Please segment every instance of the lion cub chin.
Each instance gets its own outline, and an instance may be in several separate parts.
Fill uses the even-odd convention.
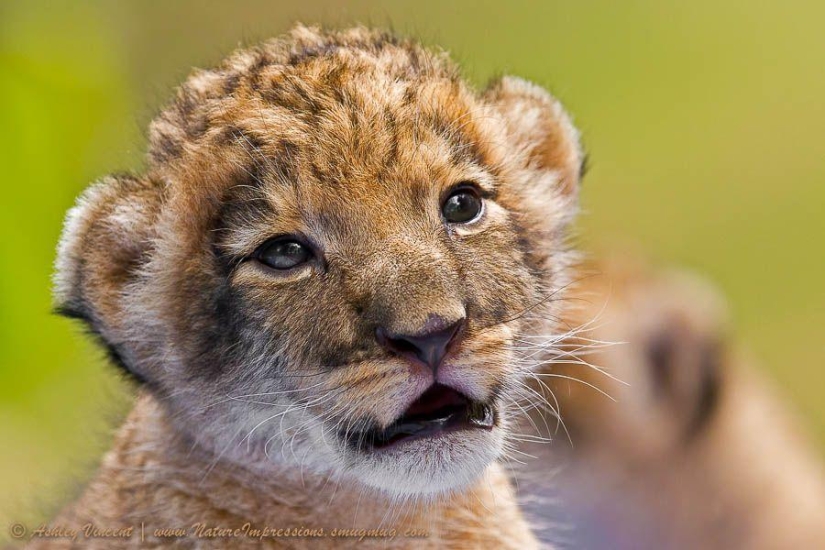
[[[58,254],[55,295],[60,312],[83,321],[119,366],[142,386],[142,395],[85,495],[62,514],[60,521],[141,528],[132,539],[90,539],[85,546],[164,545],[175,528],[198,525],[220,539],[216,546],[241,544],[247,531],[264,527],[322,529],[322,536],[258,537],[273,546],[357,543],[418,547],[534,547],[536,542],[515,506],[512,490],[500,464],[515,435],[510,432],[529,367],[512,354],[519,340],[555,334],[562,294],[569,282],[574,255],[568,251],[567,230],[576,213],[582,155],[577,132],[559,103],[540,87],[510,76],[495,80],[483,91],[472,90],[446,55],[384,33],[358,28],[334,32],[298,26],[285,36],[233,54],[216,68],[194,72],[150,126],[148,164],[144,174],[109,176],[90,188],[69,214]],[[347,539],[330,531],[355,527],[393,530],[394,537]],[[180,545],[211,544],[207,535],[193,542],[190,528]]]
[[[118,433],[112,449],[105,456],[100,469],[79,500],[67,507],[51,524],[81,530],[76,540],[41,538],[32,539],[29,548],[134,548],[175,546],[205,548],[263,547],[290,548],[346,547],[413,548],[534,548],[538,546],[517,507],[510,481],[499,466],[493,463],[471,487],[438,499],[400,501],[350,480],[335,479],[288,467],[270,469],[265,476],[203,452],[171,425],[163,407],[149,393],[143,393]],[[89,528],[114,530],[110,536],[85,535]]]

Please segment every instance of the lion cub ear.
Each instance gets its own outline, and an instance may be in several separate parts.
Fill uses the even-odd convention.
[[[147,263],[153,239],[154,225],[163,201],[164,185],[147,177],[137,177],[129,175],[113,175],[105,178],[88,188],[67,215],[57,254],[54,288],[56,310],[65,316],[82,319],[92,332],[99,336],[117,363],[134,374],[129,365],[123,314],[124,301],[129,285],[138,279],[141,268]]]
[[[525,157],[526,168],[545,173],[550,172],[556,177],[555,187],[565,196],[577,197],[584,157],[579,138],[579,133],[559,102],[541,87],[517,77],[505,76],[491,83],[485,92],[485,98],[499,111],[506,123],[510,139]]]

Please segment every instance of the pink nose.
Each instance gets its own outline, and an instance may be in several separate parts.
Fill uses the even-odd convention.
[[[446,356],[460,339],[465,325],[465,319],[463,318],[451,323],[440,317],[431,315],[424,327],[424,330],[416,334],[397,334],[389,333],[381,326],[376,331],[376,338],[379,344],[393,354],[404,357],[414,363],[426,366],[435,374]]]

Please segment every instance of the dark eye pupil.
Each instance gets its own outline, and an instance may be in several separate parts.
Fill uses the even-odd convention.
[[[307,261],[310,256],[309,250],[299,242],[291,240],[282,240],[273,242],[264,246],[259,253],[258,257],[261,262],[275,269],[285,270],[293,268]]]
[[[481,199],[473,192],[468,190],[460,190],[452,194],[444,204],[442,210],[444,218],[450,223],[466,223],[473,220],[480,214],[482,207]]]

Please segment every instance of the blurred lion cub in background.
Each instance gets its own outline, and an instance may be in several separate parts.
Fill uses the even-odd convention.
[[[568,325],[587,329],[569,341],[559,363],[543,365],[541,379],[552,390],[572,444],[560,428],[552,445],[532,444],[527,451],[554,465],[566,463],[552,479],[527,475],[535,484],[521,483],[528,494],[556,498],[532,500],[528,510],[553,501],[572,528],[564,536],[578,548],[766,549],[822,547],[825,536],[825,480],[821,461],[798,428],[798,421],[764,380],[747,356],[730,343],[726,306],[716,290],[702,280],[686,272],[655,270],[632,254],[615,254],[582,270],[584,276],[569,298]],[[543,431],[557,426],[553,411],[532,411],[533,423]],[[559,532],[542,534],[547,539],[559,540]]]

